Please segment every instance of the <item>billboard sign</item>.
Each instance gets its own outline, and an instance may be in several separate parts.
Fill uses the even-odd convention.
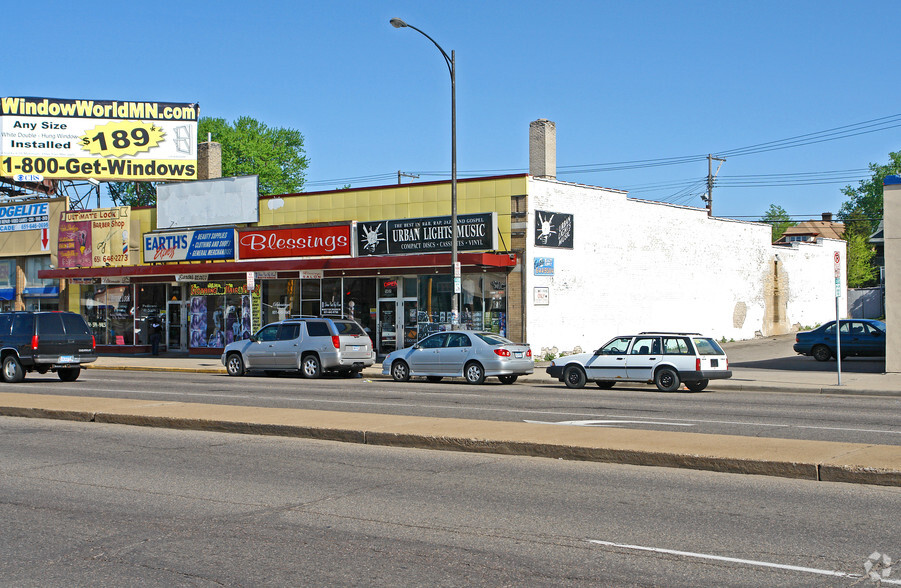
[[[5,206],[0,206],[0,232],[18,231],[40,229],[49,229],[49,205],[46,201],[33,203],[20,204]]]
[[[143,258],[145,263],[172,261],[195,261],[233,259],[235,254],[235,229],[212,229],[210,230],[178,231],[170,232],[144,233],[142,242]]]
[[[199,109],[196,104],[159,102],[81,100],[25,97],[0,97],[0,175],[10,177],[22,174],[33,179],[80,179],[145,181],[186,180],[196,179],[197,163],[197,126]]]
[[[300,227],[296,228],[248,230],[239,231],[238,246],[240,260],[252,259],[290,257],[347,256],[351,254],[350,224],[320,227]]]
[[[365,222],[357,222],[357,251],[360,256],[450,252],[452,248],[452,216],[433,217]],[[482,213],[480,214],[457,215],[457,251],[497,250],[496,233],[496,213]]]
[[[58,262],[60,268],[99,267],[128,265],[130,260],[128,231],[130,219],[130,207],[116,207],[112,208],[61,212],[58,236]]]

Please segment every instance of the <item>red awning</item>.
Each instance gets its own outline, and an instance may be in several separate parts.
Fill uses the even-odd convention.
[[[451,253],[446,253],[391,256],[372,256],[349,258],[330,258],[220,262],[203,262],[91,268],[61,268],[38,271],[38,277],[43,279],[115,277],[148,278],[172,276],[182,274],[207,274],[211,276],[223,274],[238,274],[253,271],[273,271],[286,272],[304,270],[323,270],[327,272],[341,272],[345,274],[362,275],[383,271],[398,273],[433,271],[439,268],[451,271]],[[516,255],[512,253],[458,253],[458,260],[463,267],[496,268],[508,268],[516,265]]]

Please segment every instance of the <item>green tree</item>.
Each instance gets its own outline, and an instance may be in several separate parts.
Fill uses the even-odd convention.
[[[875,250],[868,242],[867,236],[853,232],[846,235],[847,247],[847,280],[849,288],[859,288],[874,285],[878,277],[878,269],[873,265],[872,261],[875,255]]]
[[[250,117],[239,117],[232,125],[222,118],[201,117],[198,123],[198,138],[205,140],[209,133],[214,141],[222,145],[222,173],[223,177],[254,175],[259,176],[259,190],[261,195],[285,194],[301,191],[305,180],[304,173],[309,163],[304,150],[304,140],[302,134],[294,129],[270,127]],[[156,182],[111,182],[107,185],[111,199],[117,205],[140,206],[156,204]]]
[[[213,141],[222,144],[222,175],[229,176],[258,175],[260,195],[268,195],[300,192],[304,183],[304,174],[309,162],[304,150],[304,138],[298,130],[283,128],[272,128],[250,117],[239,117],[232,125],[221,118],[201,117],[198,126],[198,136],[205,139],[210,132]]]
[[[761,217],[760,222],[771,224],[772,228],[772,241],[774,242],[779,239],[788,227],[794,226],[798,223],[793,222],[788,214],[782,207],[775,204],[771,204],[765,214]]]
[[[108,182],[107,187],[111,199],[116,206],[151,206],[156,204],[156,188],[157,182]]]
[[[868,242],[869,236],[876,230],[883,215],[883,184],[886,176],[901,174],[901,152],[890,152],[889,161],[886,165],[869,164],[869,168],[872,174],[869,178],[860,181],[858,187],[847,186],[841,191],[848,199],[840,208],[838,215],[845,225],[844,238],[847,242],[847,277],[849,287],[861,287],[874,284],[878,278],[878,268],[873,265],[875,252]]]
[[[841,205],[838,217],[844,222],[846,234],[853,233],[868,236],[875,231],[883,214],[883,184],[885,176],[901,174],[901,152],[891,152],[889,156],[889,163],[885,165],[870,164],[869,168],[872,173],[871,177],[860,181],[858,187],[847,186],[841,191],[849,199]]]

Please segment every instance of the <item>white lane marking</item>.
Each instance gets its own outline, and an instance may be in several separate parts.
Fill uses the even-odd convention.
[[[654,425],[673,426],[692,427],[696,425],[688,423],[680,423],[662,422],[638,420],[579,420],[552,422],[548,421],[524,420],[525,423],[538,424],[564,425],[573,426],[595,426],[599,427],[610,426],[614,426],[626,424],[635,424]]]
[[[753,560],[720,556],[715,555],[681,551],[652,547],[632,545],[589,539],[590,543],[611,547],[680,556],[701,559],[705,559],[785,570],[854,579],[863,579],[864,575],[831,570],[813,568]],[[901,585],[901,580],[881,579],[882,584]]]

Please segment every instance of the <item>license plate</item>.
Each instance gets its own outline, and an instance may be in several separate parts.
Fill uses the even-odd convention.
[[[352,351],[360,351],[362,348],[362,346],[358,346],[354,345],[356,346],[351,346]]]
[[[60,356],[59,359],[58,363],[64,364],[75,363],[76,361],[74,356]]]
[[[522,352],[514,352],[514,357],[517,358],[522,358],[523,354]]]
[[[716,359],[711,359],[711,367],[715,368],[718,367],[718,360]]]

